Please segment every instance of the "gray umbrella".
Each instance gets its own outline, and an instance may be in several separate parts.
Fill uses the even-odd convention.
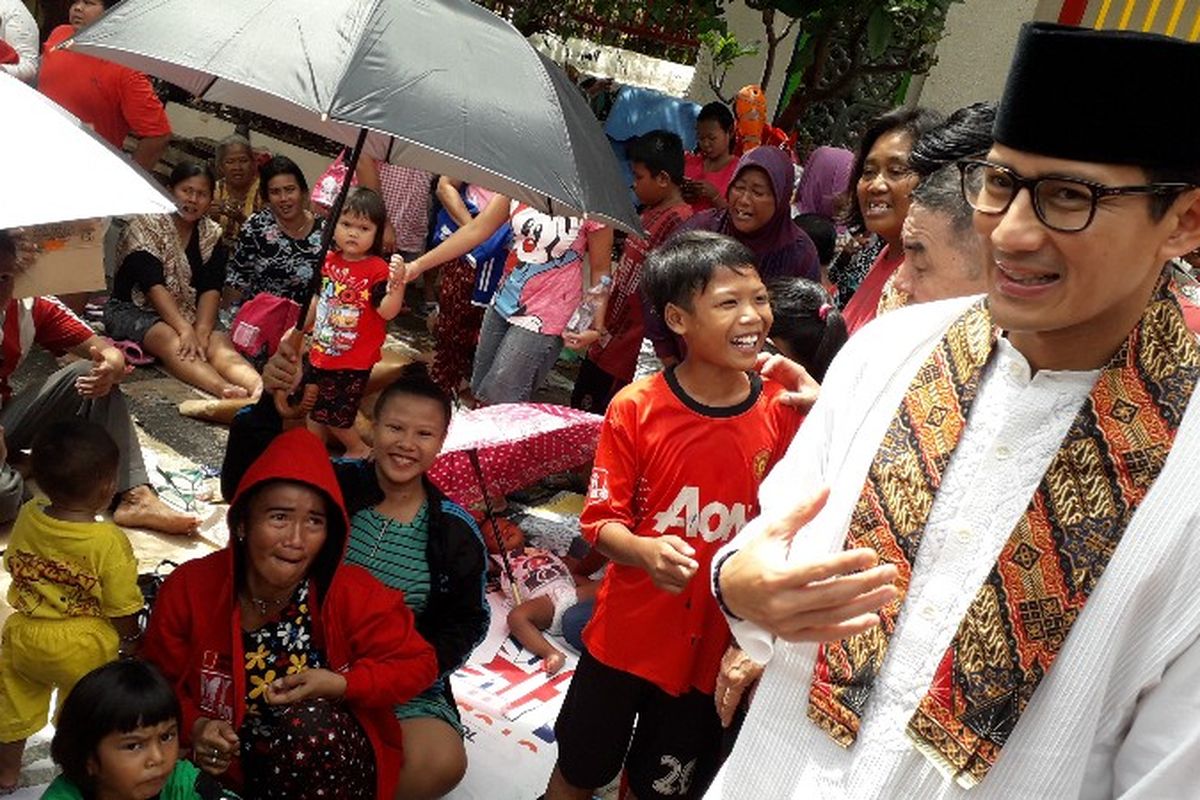
[[[204,99],[248,109],[351,145],[366,131],[363,152],[369,156],[477,183],[552,214],[588,217],[634,232],[642,230],[608,141],[581,95],[558,67],[535,50],[508,22],[467,0],[125,0],[63,46],[158,76]]]

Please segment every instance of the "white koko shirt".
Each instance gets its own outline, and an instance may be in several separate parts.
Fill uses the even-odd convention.
[[[816,645],[777,643],[750,622],[732,623],[737,640],[759,661],[770,659],[734,751],[706,798],[834,800],[967,798],[971,800],[1126,797],[1163,799],[1200,797],[1200,550],[1200,403],[1191,402],[1166,465],[1136,514],[1058,656],[987,777],[970,791],[958,786],[915,749],[904,731],[967,609],[1026,507],[1099,372],[1031,372],[1026,359],[1002,339],[988,364],[967,425],[932,508],[895,634],[865,711],[856,743],[844,750],[806,717]],[[762,514],[725,547],[734,548],[821,486],[832,488],[826,508],[796,536],[791,557],[798,560],[839,551],[872,459],[911,380],[947,327],[975,298],[960,298],[901,310],[878,319],[853,337],[830,369],[818,401],[788,451],[760,488]]]

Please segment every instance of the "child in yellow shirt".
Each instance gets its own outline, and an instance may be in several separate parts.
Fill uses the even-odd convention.
[[[117,657],[118,651],[133,652],[140,638],[138,619],[144,601],[137,584],[137,563],[123,530],[99,514],[107,510],[116,488],[119,458],[118,446],[100,425],[76,418],[49,426],[34,441],[32,455],[33,476],[44,495],[25,503],[17,517],[3,563],[13,578],[7,600],[14,610],[0,634],[0,795],[16,787],[26,739],[46,725],[52,691],[58,689],[60,702],[83,675]]]

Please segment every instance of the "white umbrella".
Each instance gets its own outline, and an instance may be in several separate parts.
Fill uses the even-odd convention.
[[[0,204],[0,229],[111,216],[146,213],[171,213],[176,209],[173,201],[143,170],[96,135],[77,118],[19,80],[0,73],[0,104],[4,121],[0,128],[0,174],[4,177],[6,197]]]

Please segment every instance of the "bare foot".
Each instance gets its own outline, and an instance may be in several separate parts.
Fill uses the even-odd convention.
[[[200,521],[197,517],[179,512],[171,508],[158,497],[148,485],[141,485],[130,489],[124,493],[119,504],[113,513],[113,521],[122,527],[143,528],[174,535],[192,536],[198,532]]]
[[[232,384],[226,384],[221,392],[221,397],[229,399],[245,398],[249,397],[249,392],[243,387]]]

